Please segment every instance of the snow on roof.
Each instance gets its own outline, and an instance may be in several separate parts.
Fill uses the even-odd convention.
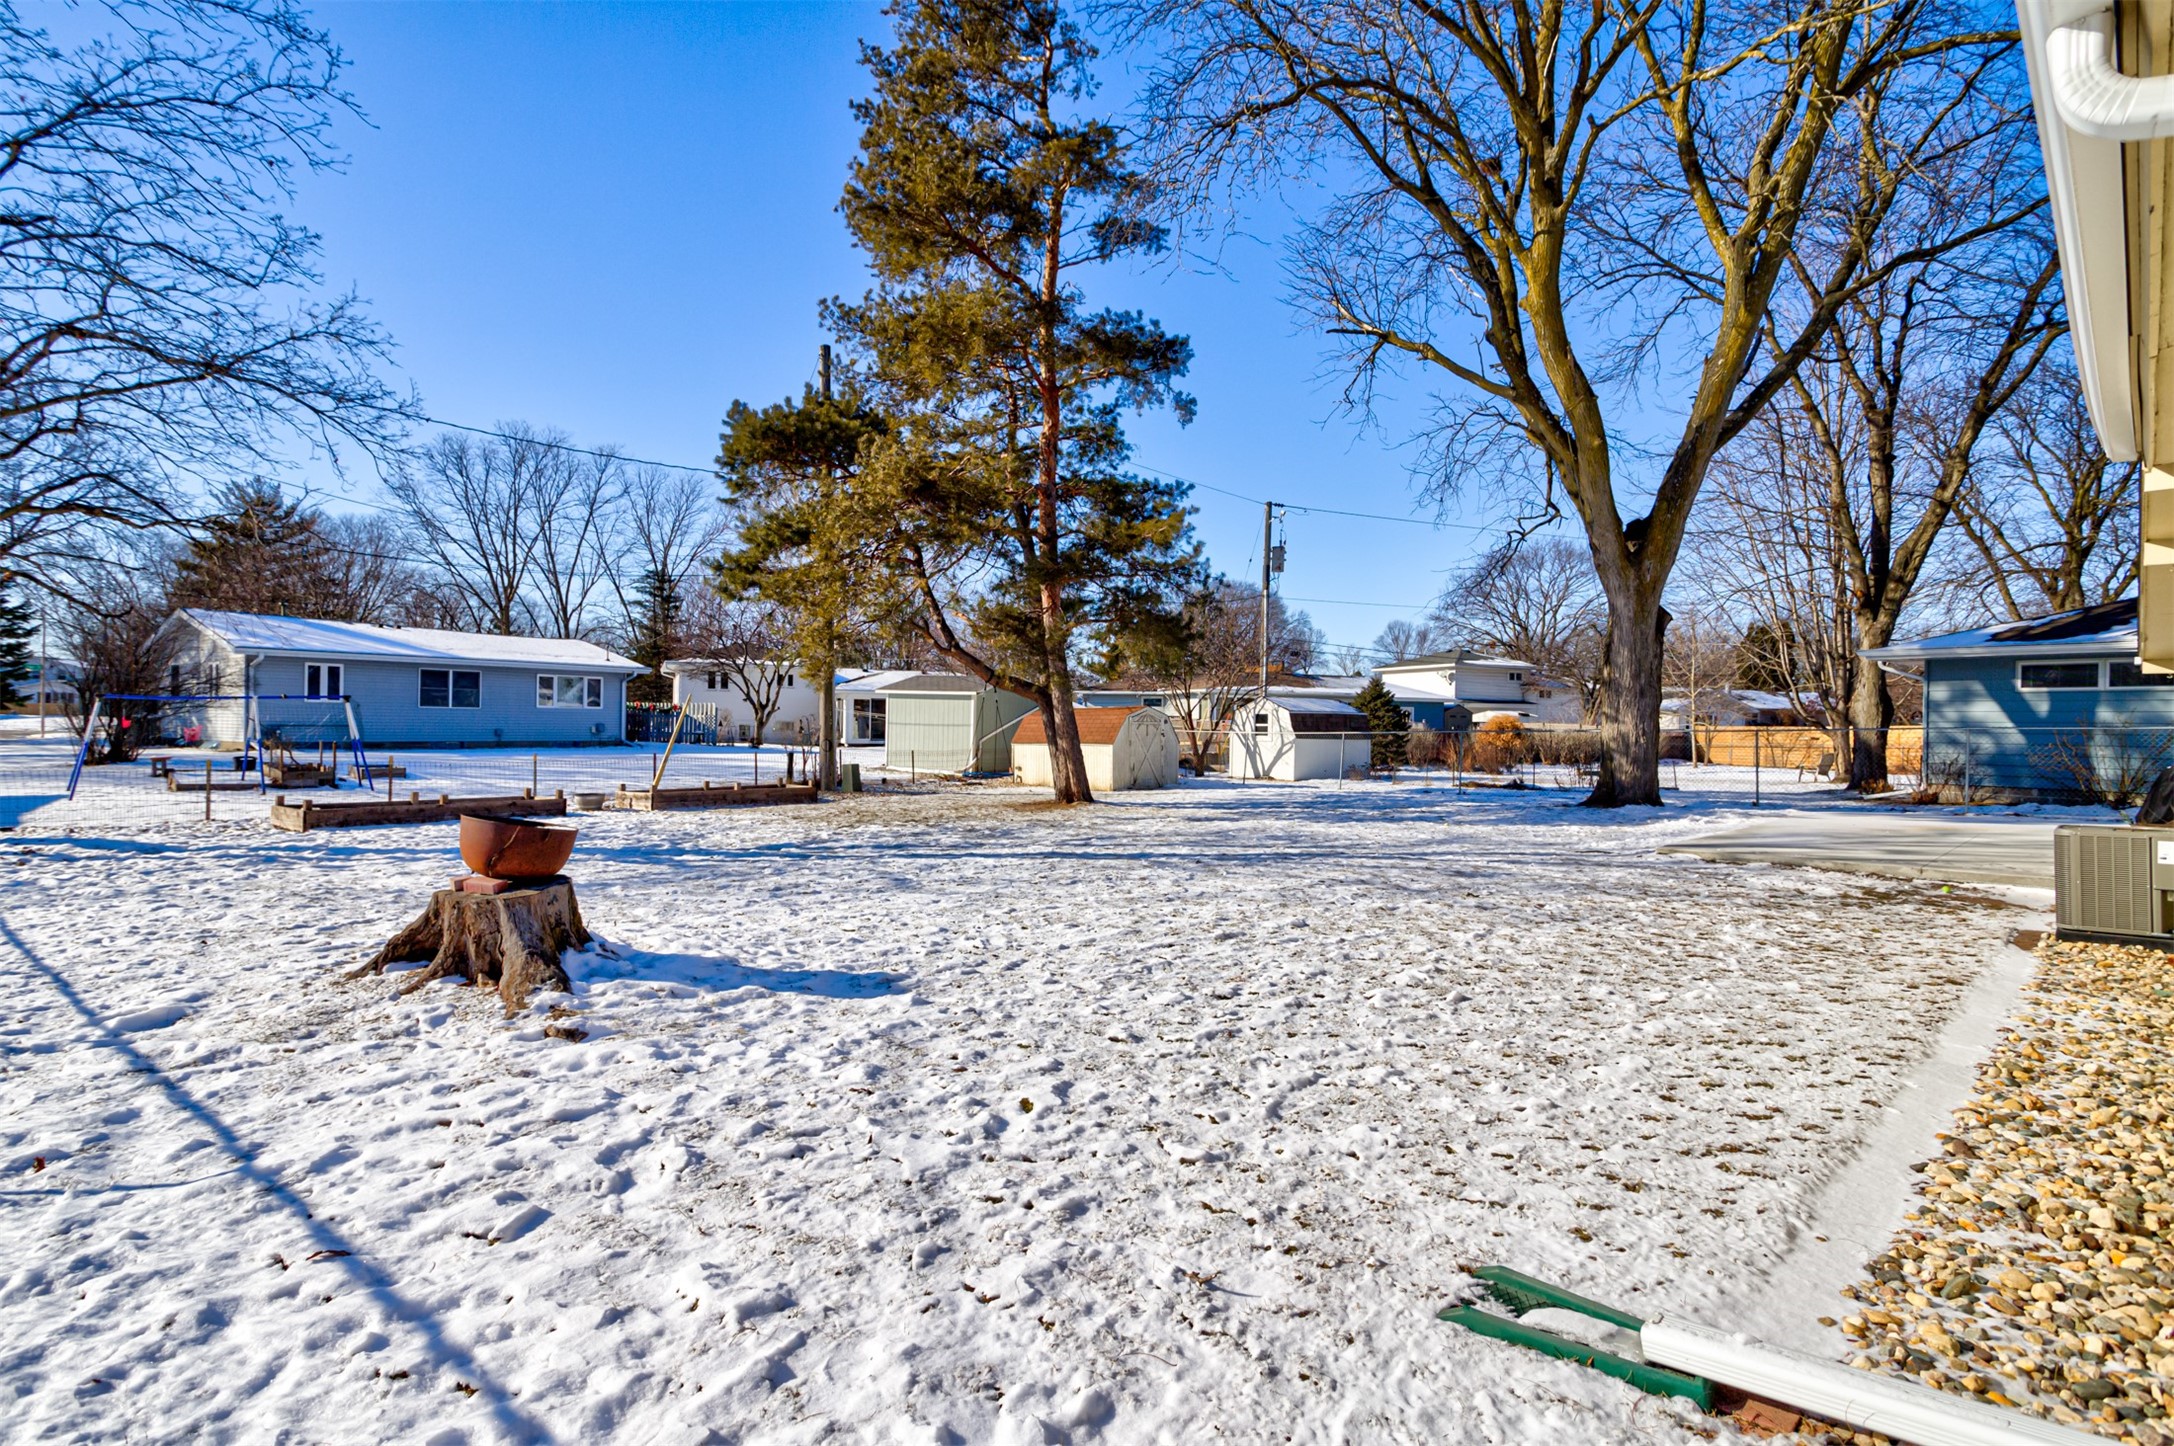
[[[1385,672],[1401,670],[1436,670],[1464,665],[1484,666],[1493,668],[1530,669],[1533,664],[1517,659],[1462,650],[1453,650],[1421,655],[1383,665],[1376,671]]]
[[[1939,657],[2028,655],[2034,653],[2105,653],[2134,654],[2138,648],[2137,600],[2130,598],[2028,620],[1997,624],[1865,650],[1863,655],[1883,661],[1920,661]]]
[[[1729,700],[1742,707],[1758,711],[1794,711],[1798,705],[1789,698],[1762,690],[1741,688],[1726,690],[1701,690],[1702,698],[1710,699],[1719,698]],[[1683,694],[1673,692],[1664,696],[1660,711],[1672,713],[1683,711],[1687,705],[1687,699]]]
[[[879,691],[906,694],[955,693],[969,693],[981,691],[985,686],[979,679],[960,674],[921,672],[911,672],[900,675],[897,681],[882,685]]]
[[[499,636],[446,630],[400,627],[200,609],[186,609],[176,613],[243,654],[300,655],[357,660],[456,662],[502,665],[567,665],[631,672],[643,672],[643,664],[583,640]]]
[[[1270,705],[1295,714],[1347,715],[1365,717],[1363,713],[1346,702],[1326,697],[1293,696],[1277,693],[1268,698]]]
[[[846,669],[839,672],[835,690],[841,692],[863,694],[878,692],[889,686],[919,676],[915,670],[887,670],[865,671]]]

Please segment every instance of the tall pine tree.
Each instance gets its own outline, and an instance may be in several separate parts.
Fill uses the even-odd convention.
[[[1116,126],[1080,112],[1092,89],[1093,46],[1050,0],[898,0],[892,48],[863,47],[876,92],[854,106],[864,132],[841,207],[878,283],[860,303],[830,311],[891,427],[869,442],[853,485],[824,518],[834,556],[881,552],[886,571],[905,585],[932,645],[972,676],[1034,698],[1049,722],[1055,796],[1061,801],[1091,800],[1073,709],[1073,664],[1080,651],[1165,618],[1198,568],[1181,487],[1128,473],[1121,410],[1168,406],[1189,421],[1193,402],[1174,385],[1189,367],[1191,345],[1138,313],[1089,309],[1078,284],[1084,270],[1165,247],[1165,234],[1128,214],[1142,187]]]
[[[629,644],[628,655],[649,670],[628,681],[628,696],[633,702],[669,702],[671,685],[661,672],[661,665],[676,653],[683,606],[676,579],[665,568],[646,569],[637,585],[635,630]]]
[[[229,485],[218,492],[214,509],[176,561],[171,600],[172,606],[344,620],[349,609],[342,571],[323,532],[323,516],[288,499],[277,484],[259,479]]]

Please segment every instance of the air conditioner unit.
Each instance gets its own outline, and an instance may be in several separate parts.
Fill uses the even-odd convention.
[[[2055,830],[2056,936],[2061,938],[2142,944],[2174,950],[2174,828],[2151,828],[2122,825],[2063,825]]]

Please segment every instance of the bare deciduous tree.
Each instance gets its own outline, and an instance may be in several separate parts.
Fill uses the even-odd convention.
[[[1852,672],[1845,704],[1851,729],[1849,785],[1863,792],[1887,789],[1887,731],[1894,721],[1894,700],[1879,662],[1868,653],[1889,643],[1971,476],[1973,455],[1988,427],[2065,333],[2059,302],[2057,258],[2048,244],[2005,281],[1918,274],[1861,292],[1830,339],[1837,386],[1816,388],[1805,374],[1793,379],[1793,390],[1828,476],[1830,535],[1838,548],[1852,628]]]
[[[1261,664],[1261,595],[1259,587],[1218,577],[1187,599],[1182,609],[1183,643],[1147,659],[1137,685],[1164,693],[1183,747],[1195,774],[1204,774],[1234,712],[1248,699],[1258,695]],[[1281,599],[1271,596],[1268,610],[1270,667],[1288,673],[1310,668],[1323,643],[1306,613],[1288,611]]]
[[[1430,616],[1442,636],[1461,646],[1481,648],[1531,663],[1545,673],[1577,687],[1584,715],[1592,716],[1600,683],[1607,608],[1585,550],[1565,539],[1506,540],[1455,576]]]
[[[699,616],[700,632],[689,637],[690,649],[722,676],[730,690],[746,704],[751,719],[754,744],[759,747],[795,674],[791,656],[793,628],[778,605],[757,600],[719,601],[719,605],[704,608]]]
[[[0,565],[53,591],[81,564],[94,567],[101,548],[83,532],[186,521],[188,491],[281,462],[297,439],[338,459],[356,445],[382,453],[395,442],[411,409],[372,375],[386,343],[351,297],[315,302],[317,238],[280,216],[297,174],[336,163],[328,132],[345,109],[336,48],[286,0],[147,0],[107,4],[68,8],[61,42],[8,6],[0,8]]]
[[[529,609],[532,627],[544,637],[583,638],[597,629],[590,604],[609,573],[621,539],[615,537],[623,494],[623,467],[608,448],[592,452],[557,449],[554,459],[555,485],[539,492],[534,518],[537,531]]]
[[[1969,597],[2013,620],[2120,599],[2137,584],[2140,552],[2137,464],[2110,462],[2088,417],[2073,369],[2057,351],[2000,415],[1993,428],[1999,445],[1988,446],[1956,502],[1956,526],[1970,545],[1968,567],[1959,569]]]
[[[1664,592],[1711,458],[1780,392],[1853,294],[1897,258],[1872,252],[1905,184],[1980,128],[1979,92],[2006,86],[1991,104],[2020,110],[2009,18],[1989,6],[1821,3],[1580,5],[1570,0],[1449,0],[1415,7],[1378,0],[1130,0],[1126,7],[1163,55],[1147,100],[1167,192],[1206,209],[1224,187],[1305,169],[1350,179],[1296,251],[1301,298],[1328,328],[1353,340],[1354,400],[1364,406],[1372,369],[1388,357],[1417,362],[1450,386],[1443,436],[1456,462],[1486,448],[1578,513],[1609,609],[1595,804],[1658,803],[1658,716]],[[1777,336],[1770,302],[1797,277],[1799,241],[1822,237],[1814,303]],[[1656,399],[1625,391],[1638,378],[1680,380],[1682,391],[1653,436],[1626,450],[1622,427],[1652,424]],[[1912,246],[1934,251],[1977,222],[1956,218],[1917,229]]]
[[[626,468],[622,481],[608,576],[618,606],[623,637],[634,633],[642,608],[644,578],[668,578],[684,599],[705,591],[697,575],[717,556],[730,531],[727,515],[714,495],[715,481],[709,475],[636,464]]]
[[[424,558],[444,596],[455,604],[465,628],[512,636],[523,622],[527,592],[534,577],[542,516],[565,471],[558,439],[518,423],[506,423],[495,437],[444,432],[386,483],[407,516],[414,550]]]
[[[1377,660],[1389,662],[1402,662],[1436,651],[1446,645],[1449,640],[1432,617],[1415,620],[1398,619],[1387,624],[1376,637],[1370,651]]]

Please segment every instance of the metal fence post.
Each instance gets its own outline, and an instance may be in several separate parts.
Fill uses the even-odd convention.
[[[205,763],[204,792],[204,821],[212,821],[212,798],[213,764],[208,758]]]
[[[1762,757],[1761,732],[1755,725],[1752,729],[1752,736],[1754,759],[1754,794],[1753,807],[1759,807],[1761,802],[1761,769]]]

